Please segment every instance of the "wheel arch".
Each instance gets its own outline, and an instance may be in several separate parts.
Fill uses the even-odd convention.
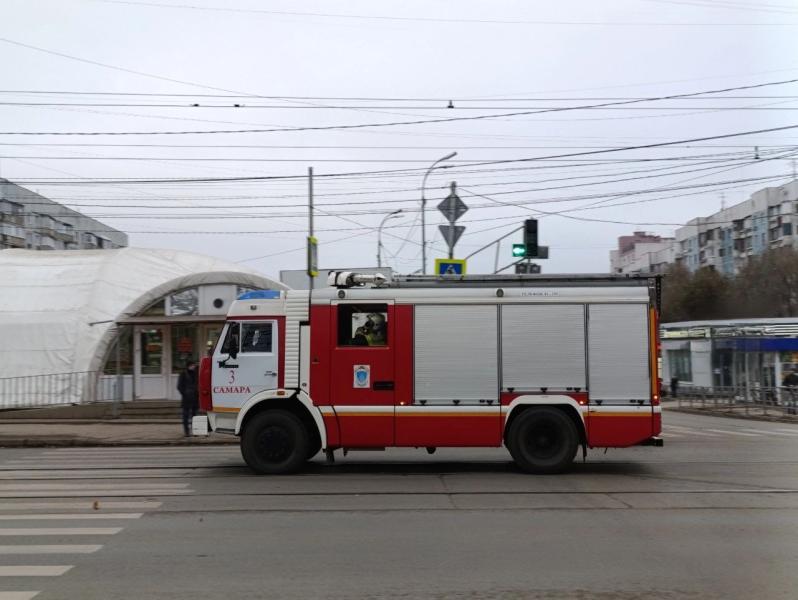
[[[534,396],[530,395],[517,397],[507,406],[503,434],[503,439],[506,445],[508,433],[514,421],[525,411],[539,407],[550,407],[561,411],[567,415],[575,425],[579,438],[580,445],[585,446],[587,442],[587,429],[585,419],[586,406],[580,404],[570,396]]]
[[[307,428],[309,433],[319,444],[322,449],[327,447],[326,431],[320,411],[315,407],[308,396],[304,392],[292,390],[268,390],[257,394],[250,398],[242,407],[238,414],[235,427],[235,434],[241,436],[248,422],[256,415],[268,410],[285,410],[297,416]]]

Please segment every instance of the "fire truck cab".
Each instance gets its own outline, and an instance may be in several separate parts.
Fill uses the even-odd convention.
[[[243,459],[257,473],[292,473],[323,449],[331,461],[335,450],[417,447],[432,451],[439,447],[507,447],[517,465],[527,472],[552,473],[567,469],[579,449],[662,444],[657,365],[657,308],[660,279],[646,276],[526,276],[406,277],[387,282],[380,276],[334,271],[330,276],[333,287],[311,290],[245,292],[231,307],[219,342],[200,367],[200,403],[212,430],[240,436]]]

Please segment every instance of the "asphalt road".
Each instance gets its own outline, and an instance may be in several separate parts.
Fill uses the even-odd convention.
[[[191,598],[377,598],[605,600],[700,598],[798,598],[798,426],[670,413],[665,415],[665,447],[592,452],[566,476],[528,476],[515,471],[503,450],[440,450],[433,456],[414,450],[351,454],[331,466],[318,459],[305,474],[285,477],[256,477],[245,468],[236,447],[0,449],[0,600]]]

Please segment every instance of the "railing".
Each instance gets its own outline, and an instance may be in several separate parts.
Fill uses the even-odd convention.
[[[679,408],[699,408],[750,416],[760,415],[767,416],[788,416],[798,414],[798,387],[766,387],[752,386],[720,387],[710,388],[694,386],[680,386],[675,397],[671,395],[665,396],[664,400],[675,400]]]
[[[107,379],[98,377],[98,372],[90,371],[0,378],[0,409],[27,408],[69,404],[82,404],[94,402],[113,401],[121,398],[118,378]]]

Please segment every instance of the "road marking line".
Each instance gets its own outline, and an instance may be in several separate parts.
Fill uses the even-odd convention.
[[[25,576],[61,576],[74,567],[71,565],[16,565],[14,566],[0,566],[0,576],[8,576],[12,577]]]
[[[91,527],[83,528],[0,528],[0,536],[34,536],[57,535],[115,535],[124,529],[120,527],[109,528]]]
[[[187,483],[133,483],[121,482],[117,484],[109,483],[74,484],[70,483],[34,483],[12,484],[0,484],[0,491],[22,491],[45,490],[49,491],[58,490],[74,490],[111,489],[115,487],[121,487],[127,489],[138,489],[142,490],[153,489],[186,488],[190,485]]]
[[[24,514],[18,515],[0,514],[0,521],[19,520],[85,520],[108,519],[139,519],[144,513],[109,513],[93,512],[95,513],[71,514]]]
[[[95,510],[118,509],[158,509],[162,504],[161,502],[143,501],[134,501],[130,502],[120,501],[105,501],[100,503],[98,509],[94,509],[94,502],[17,502],[0,503],[0,511],[11,510],[43,510],[56,509],[71,510],[90,509]]]
[[[774,431],[777,431],[789,433],[794,435],[798,435],[798,428],[789,429],[781,428],[776,428],[778,429],[774,429]]]
[[[722,434],[735,435],[749,437],[760,437],[756,434],[746,433],[738,431],[725,430],[711,429],[707,429],[706,431],[714,432]]]
[[[66,498],[89,497],[93,498],[104,497],[157,497],[170,496],[193,493],[193,490],[187,489],[116,489],[112,490],[102,489],[92,489],[90,490],[36,490],[14,491],[0,491],[0,498]]]
[[[686,435],[698,435],[708,437],[719,437],[718,435],[704,432],[706,430],[700,430],[692,429],[684,427],[672,425],[662,427],[664,431],[673,430]]]
[[[40,591],[0,591],[0,600],[30,600],[40,593]]]
[[[798,436],[798,433],[785,433],[774,430],[768,430],[749,428],[745,428],[741,431],[755,432],[763,436],[772,435],[791,437],[795,437]]]
[[[90,554],[100,550],[104,545],[69,545],[63,544],[61,545],[0,545],[0,554]]]

